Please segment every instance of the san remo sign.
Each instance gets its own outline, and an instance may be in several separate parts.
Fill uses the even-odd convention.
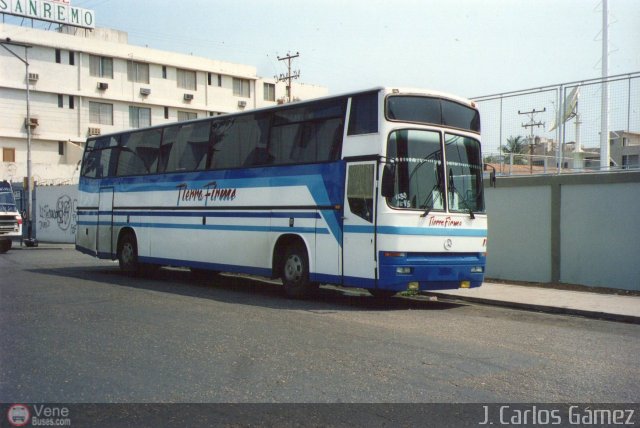
[[[0,13],[25,17],[40,20],[52,22],[78,27],[91,29],[95,28],[95,11],[84,9],[71,6],[70,0],[58,0],[54,1],[36,0],[0,0]]]

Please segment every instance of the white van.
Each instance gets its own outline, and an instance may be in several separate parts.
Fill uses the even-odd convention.
[[[22,225],[23,221],[21,216],[17,209],[11,185],[8,181],[0,181],[0,253],[5,253],[12,247],[12,239],[19,239],[22,235]]]

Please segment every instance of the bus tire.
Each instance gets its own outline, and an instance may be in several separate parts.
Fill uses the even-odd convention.
[[[117,252],[120,270],[128,274],[134,274],[138,273],[140,266],[138,260],[137,240],[134,233],[128,232],[122,236],[118,244],[118,252]]]
[[[0,239],[0,254],[6,253],[7,252],[11,249],[12,245],[12,243],[11,239]]]
[[[282,268],[282,279],[284,290],[287,296],[298,299],[310,296],[316,290],[317,285],[310,282],[309,275],[309,265],[307,252],[303,245],[299,243],[295,243],[287,247],[284,258]]]

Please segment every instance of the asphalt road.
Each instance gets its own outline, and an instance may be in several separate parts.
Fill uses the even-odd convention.
[[[308,301],[287,300],[277,286],[252,279],[222,276],[212,281],[194,279],[188,271],[162,269],[147,279],[123,276],[115,263],[97,260],[69,249],[38,248],[13,250],[0,257],[0,402],[477,402],[640,402],[640,325],[636,325],[467,304],[422,301],[399,298],[383,301],[361,294],[324,287],[318,297]]]

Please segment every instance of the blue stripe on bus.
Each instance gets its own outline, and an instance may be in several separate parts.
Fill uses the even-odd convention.
[[[127,210],[105,211],[85,211],[79,210],[77,215],[98,216],[117,216],[152,217],[196,217],[219,218],[284,218],[307,219],[318,219],[322,217],[318,212],[234,212],[186,211],[145,211]]]
[[[380,234],[395,235],[410,235],[433,236],[455,236],[478,237],[487,237],[487,229],[449,229],[422,227],[383,226],[378,226],[376,231]],[[375,230],[375,226],[362,226],[352,225],[344,227],[344,233],[362,233],[373,234]]]
[[[113,216],[135,216],[158,217],[206,217],[229,218],[316,218],[320,218],[319,214],[315,212],[230,212],[226,211],[222,212],[202,211],[148,211],[126,210],[113,210]],[[112,212],[106,211],[99,211],[98,215],[108,215]]]
[[[265,226],[232,225],[188,224],[164,223],[141,222],[114,222],[112,226],[123,227],[127,226],[132,227],[147,228],[170,229],[214,230],[229,231],[256,232],[282,232],[303,233],[330,234],[329,230],[325,228],[303,227],[287,227]],[[99,222],[85,221],[78,221],[79,225],[97,226]],[[108,223],[102,222],[101,224],[106,226]]]
[[[271,269],[265,268],[247,266],[215,263],[167,258],[150,257],[146,256],[140,256],[139,261],[143,263],[148,263],[162,265],[169,265],[212,270],[224,272],[241,273],[257,275],[268,277],[271,277]]]

